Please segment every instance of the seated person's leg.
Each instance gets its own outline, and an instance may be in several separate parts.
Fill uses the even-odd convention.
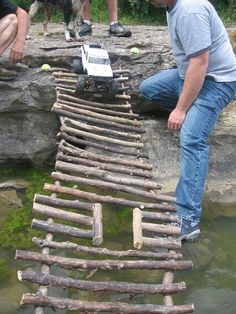
[[[14,40],[16,36],[17,30],[17,18],[15,14],[10,14],[0,19],[0,56],[7,49]],[[14,71],[6,69],[0,64],[0,80],[4,80],[5,81],[14,79],[17,75],[18,74]]]
[[[17,18],[15,14],[10,14],[8,15],[7,15],[1,19],[0,20],[0,55],[8,48],[13,41],[16,35],[17,31]]]

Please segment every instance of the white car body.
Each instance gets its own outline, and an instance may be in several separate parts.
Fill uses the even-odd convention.
[[[113,78],[113,73],[111,68],[109,56],[107,51],[100,45],[95,44],[89,45],[85,45],[81,46],[82,59],[82,63],[84,71],[89,77],[94,77],[94,79],[98,78],[102,79],[102,78],[106,79],[106,78],[110,79]]]

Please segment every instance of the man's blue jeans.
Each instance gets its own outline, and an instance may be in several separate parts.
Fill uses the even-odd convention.
[[[201,204],[204,190],[204,186],[208,170],[209,147],[208,140],[210,134],[221,112],[234,97],[236,90],[236,82],[224,83],[215,82],[215,80],[205,79],[203,86],[197,98],[190,107],[188,111],[180,132],[180,177],[175,191],[176,197],[176,205],[178,214],[184,218],[199,223],[202,211]],[[182,89],[183,81],[180,77],[177,69],[170,69],[158,73],[141,82],[140,91],[143,96],[156,104],[161,108],[167,111],[171,112],[175,107]]]

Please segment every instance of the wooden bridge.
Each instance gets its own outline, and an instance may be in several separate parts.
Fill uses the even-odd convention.
[[[21,304],[34,306],[34,314],[44,314],[47,307],[57,310],[74,311],[81,313],[161,313],[166,314],[191,313],[195,310],[193,304],[174,305],[173,295],[184,292],[186,286],[184,282],[174,282],[175,271],[192,269],[192,261],[182,261],[181,242],[174,237],[181,231],[170,223],[177,221],[173,204],[175,198],[161,194],[161,185],[152,179],[152,166],[149,162],[141,136],[145,132],[137,114],[133,113],[129,100],[130,96],[126,93],[128,89],[129,71],[125,69],[113,70],[120,87],[114,103],[95,102],[83,99],[74,93],[77,75],[65,69],[53,68],[56,85],[57,99],[51,110],[59,115],[61,124],[55,170],[51,175],[54,183],[45,183],[43,188],[48,194],[35,194],[33,206],[35,217],[32,221],[32,228],[43,231],[45,238],[33,238],[33,242],[38,246],[40,252],[16,250],[16,258],[41,264],[39,271],[30,270],[18,271],[18,279],[38,285],[38,290],[34,293],[27,293],[22,296]],[[115,250],[103,246],[103,225],[102,214],[104,203],[113,210],[118,205],[127,207],[133,211],[133,244],[130,242],[130,249],[125,251]],[[147,276],[145,283],[91,280],[92,275],[99,270],[125,272],[133,268],[138,275],[143,271],[152,270],[161,274],[161,282],[152,284]],[[78,299],[50,296],[50,287],[73,289],[80,291],[103,292],[103,302],[83,300],[83,295]],[[60,276],[54,271],[59,268],[68,270],[85,271],[90,275],[84,280]],[[135,299],[137,294],[148,295],[159,295],[160,304],[138,303]],[[112,294],[125,293],[133,296],[125,302],[113,302]],[[79,238],[89,240],[92,245],[81,245]],[[75,253],[82,257],[86,253],[89,259],[75,258]],[[65,258],[62,254],[55,255],[54,251],[67,253]]]

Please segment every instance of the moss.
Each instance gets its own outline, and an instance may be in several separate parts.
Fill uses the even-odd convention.
[[[0,280],[2,280],[8,278],[10,273],[10,269],[7,264],[7,261],[3,259],[0,259]]]
[[[48,167],[41,167],[37,168],[25,166],[22,166],[14,166],[10,167],[0,168],[0,176],[3,181],[11,179],[15,179],[19,178],[23,179],[28,182],[28,187],[24,193],[18,192],[23,204],[23,208],[20,208],[10,212],[5,222],[1,227],[0,232],[0,247],[5,248],[10,248],[14,249],[19,248],[24,249],[32,247],[32,236],[42,236],[43,232],[38,232],[32,229],[31,228],[31,221],[33,217],[32,212],[32,208],[33,200],[35,193],[43,193],[42,189],[45,182],[52,182],[50,175],[52,169]]]

